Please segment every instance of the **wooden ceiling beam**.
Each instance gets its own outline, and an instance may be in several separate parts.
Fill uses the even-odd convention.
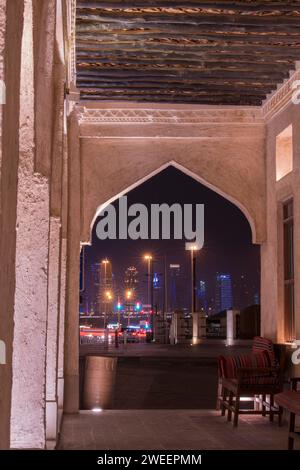
[[[136,76],[123,77],[114,76],[113,79],[108,76],[103,76],[100,74],[95,75],[84,73],[86,74],[80,73],[77,77],[78,83],[86,82],[124,84],[134,83],[146,86],[149,84],[183,84],[200,86],[206,84],[212,84],[221,85],[223,84],[241,87],[245,86],[262,87],[276,87],[278,81],[272,77],[266,78],[257,77],[255,78],[240,78],[236,79],[228,78],[208,78],[192,79],[186,78],[184,81],[180,76],[172,77],[166,77],[157,75],[153,76],[148,75],[140,77]]]
[[[105,65],[117,66],[140,67],[159,67],[159,70],[168,70],[171,66],[180,70],[184,67],[189,70],[201,71],[202,70],[209,70],[213,71],[220,70],[237,70],[235,69],[262,72],[272,72],[274,69],[274,62],[267,63],[254,61],[242,62],[233,59],[225,61],[221,59],[218,61],[207,61],[199,59],[198,60],[188,59],[174,59],[169,57],[160,59],[156,57],[151,57],[147,59],[139,57],[138,61],[134,58],[129,58],[97,57],[99,58],[91,57],[77,57],[77,65],[84,67],[93,64],[98,66]],[[286,74],[287,63],[276,63],[276,70],[280,70]],[[288,63],[290,70],[294,69],[294,63]]]
[[[300,9],[300,0],[273,1],[266,1],[254,0],[250,2],[240,1],[225,1],[213,0],[209,1],[187,0],[183,1],[177,0],[151,0],[151,4],[148,0],[137,0],[115,1],[89,1],[77,0],[77,10],[86,9],[103,9],[108,8],[114,10],[120,10],[136,8],[193,8],[214,9],[257,12],[273,12],[273,10],[287,12]]]
[[[257,105],[286,78],[295,67],[295,61],[300,59],[300,0],[275,1],[247,0],[211,0],[203,1],[135,0],[89,1],[77,0],[76,58],[77,70],[77,83],[83,99],[117,100],[203,103],[216,104]]]
[[[221,96],[222,95],[243,95],[248,96],[250,95],[264,97],[268,92],[268,88],[261,89],[248,87],[244,89],[222,86],[224,87],[204,86],[196,86],[192,87],[184,86],[177,86],[162,87],[156,86],[147,86],[147,93],[149,94],[186,93],[192,93],[196,95],[201,95],[213,92],[213,94]],[[91,92],[116,94],[120,93],[127,94],[144,94],[144,88],[133,85],[129,86],[113,86],[109,84],[106,86],[94,86],[94,84],[83,84],[81,86],[81,90],[85,93]]]
[[[222,23],[221,20],[217,22],[200,24],[176,23],[169,22],[163,24],[155,22],[141,22],[136,21],[131,23],[123,21],[119,23],[100,22],[96,23],[92,22],[86,23],[77,23],[76,28],[77,33],[107,33],[123,35],[127,34],[130,35],[138,34],[142,36],[144,35],[169,34],[193,35],[200,36],[204,34],[213,35],[229,33],[236,34],[247,34],[267,36],[273,37],[275,35],[283,36],[286,35],[293,37],[294,36],[299,39],[300,29],[299,25],[263,24],[253,24],[249,25],[245,24],[237,25],[239,24]]]
[[[299,14],[292,16],[287,15],[261,16],[257,16],[253,14],[246,15],[228,14],[205,14],[201,13],[181,14],[177,14],[159,13],[155,14],[135,12],[137,13],[122,12],[122,16],[117,12],[114,16],[110,10],[103,11],[99,15],[82,13],[77,14],[77,26],[92,25],[110,25],[115,28],[144,27],[146,26],[153,27],[153,25],[162,25],[161,27],[178,24],[182,27],[187,25],[200,27],[203,26],[228,25],[234,27],[252,27],[260,29],[263,27],[280,29],[285,27],[293,29],[294,27],[296,32],[299,29],[300,9]]]
[[[242,63],[250,62],[252,64],[269,64],[274,66],[274,64],[282,64],[286,66],[294,65],[297,55],[300,59],[300,48],[299,51],[287,56],[264,54],[235,53],[230,54],[225,52],[224,53],[212,52],[208,53],[202,52],[192,52],[194,53],[173,50],[172,52],[164,51],[147,51],[139,53],[139,60],[142,61],[155,60],[158,58],[167,62],[170,61],[186,62],[195,61],[209,63],[213,63],[217,61],[232,63],[236,61]],[[92,49],[88,50],[84,48],[77,48],[77,60],[83,60],[86,58],[90,58],[96,61],[100,59],[108,59],[112,61],[123,60],[136,60],[138,52],[134,51],[103,50],[99,49],[95,50]]]
[[[264,72],[259,74],[255,71],[249,71],[239,70],[238,72],[234,71],[218,71],[216,72],[208,70],[199,72],[195,71],[188,71],[183,68],[179,70],[170,68],[170,70],[162,70],[149,67],[147,70],[139,70],[134,67],[125,69],[117,66],[110,69],[99,68],[97,71],[97,67],[82,67],[78,65],[77,69],[79,73],[84,72],[88,72],[89,75],[96,75],[101,74],[101,76],[120,77],[148,77],[152,75],[174,78],[178,77],[182,80],[189,78],[199,80],[202,78],[232,78],[236,79],[245,78],[258,78],[261,80],[262,78],[269,79],[270,75]],[[274,70],[271,76],[275,80],[280,81],[289,76],[289,70],[283,71]]]
[[[153,102],[178,103],[205,104],[226,105],[257,106],[261,106],[262,100],[258,98],[254,98],[250,99],[237,96],[235,97],[216,97],[212,96],[195,98],[195,97],[180,96],[174,97],[167,95],[165,97],[158,95],[154,96],[145,94],[142,96],[135,96],[121,95],[121,94],[116,97],[108,96],[104,96],[101,94],[95,95],[82,93],[80,98],[84,100],[111,101],[120,101]]]
[[[171,53],[178,52],[176,53],[195,52],[212,54],[217,53],[235,54],[252,53],[264,55],[269,54],[276,56],[295,56],[300,58],[300,45],[293,45],[277,44],[273,45],[261,44],[257,44],[253,49],[253,45],[241,42],[234,44],[223,41],[213,41],[207,40],[200,44],[190,41],[184,41],[184,43],[176,43],[158,42],[154,42],[149,39],[137,40],[130,42],[126,42],[120,43],[116,41],[112,41],[105,43],[94,36],[93,39],[76,38],[76,50],[87,50],[114,51],[129,52],[134,51],[135,53],[144,52],[153,52],[157,53],[166,52]]]
[[[93,40],[97,37],[97,43],[106,44],[118,44],[121,50],[125,44],[133,44],[140,41],[146,41],[149,43],[157,42],[155,43],[173,43],[177,42],[186,43],[187,47],[191,43],[201,45],[208,41],[219,43],[234,45],[250,44],[261,45],[281,46],[284,45],[300,47],[300,35],[293,36],[289,35],[269,35],[265,34],[257,35],[252,35],[244,33],[235,35],[222,32],[216,32],[212,33],[208,32],[204,34],[190,35],[180,33],[177,28],[177,32],[170,34],[169,33],[137,32],[129,34],[106,32],[106,34],[93,32],[77,32],[77,39],[88,41]]]

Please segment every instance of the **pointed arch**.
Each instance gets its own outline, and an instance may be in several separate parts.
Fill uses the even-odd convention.
[[[134,189],[164,170],[169,167],[172,166],[200,183],[226,199],[238,208],[245,216],[250,226],[252,235],[252,242],[257,244],[255,221],[247,209],[240,202],[200,176],[174,160],[172,160],[163,164],[151,172],[135,181],[135,182],[122,190],[103,203],[100,204],[97,208],[90,224],[90,237],[89,242],[84,244],[90,244],[93,227],[97,218],[104,209],[107,206]]]

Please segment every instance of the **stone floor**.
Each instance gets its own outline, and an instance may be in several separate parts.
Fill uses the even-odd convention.
[[[285,449],[287,442],[287,427],[278,428],[277,422],[271,424],[266,417],[242,415],[237,430],[214,410],[217,384],[217,358],[219,354],[233,354],[249,350],[250,344],[246,342],[227,348],[222,341],[208,342],[197,346],[181,345],[131,344],[116,350],[112,348],[103,353],[118,356],[117,377],[115,387],[113,409],[96,414],[90,411],[82,411],[79,415],[64,416],[59,449],[130,450],[136,449],[163,450],[228,450],[266,450]],[[89,354],[103,354],[94,346],[81,348],[81,366],[84,366],[84,355]]]
[[[246,352],[251,349],[252,341],[244,340],[235,340],[235,345],[226,348],[226,340],[211,339],[209,340],[202,340],[201,344],[196,345],[186,344],[168,345],[153,343],[130,343],[126,345],[122,344],[117,348],[112,344],[106,347],[102,344],[80,344],[80,355],[83,356],[91,354],[97,354],[124,357],[176,357],[217,358],[220,354],[227,355]]]
[[[142,409],[214,409],[216,400],[217,380],[217,365],[214,361],[202,358],[197,358],[155,357],[150,358],[118,357],[117,373],[113,404],[113,408],[117,410]]]
[[[76,415],[64,416],[61,436],[58,449],[119,450],[177,450],[275,450],[286,449],[287,439],[287,427],[278,427],[277,423],[270,423],[268,419],[258,416],[242,415],[238,428],[234,429],[219,413],[213,410],[107,410],[98,414],[88,411],[83,411]]]

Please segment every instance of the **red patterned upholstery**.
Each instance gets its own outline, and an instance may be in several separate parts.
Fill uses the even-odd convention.
[[[222,356],[219,357],[219,377],[229,379],[233,378],[237,378],[237,370],[241,368],[269,368],[272,366],[269,354],[264,351],[264,352],[257,354],[252,353],[226,357]]]
[[[240,413],[262,414],[264,417],[268,411],[271,422],[274,418],[274,414],[278,415],[279,423],[281,422],[282,408],[274,409],[274,395],[282,391],[282,379],[279,367],[276,362],[273,344],[271,341],[261,337],[255,337],[253,343],[252,352],[228,357],[219,356],[219,388],[220,394],[218,397],[222,415],[228,410],[228,421],[231,421],[231,414],[234,413],[233,425],[238,426],[238,417]],[[262,406],[261,410],[254,409],[244,410],[240,410],[240,400],[241,396],[253,397],[259,395],[261,396],[261,400]],[[265,400],[268,394],[270,397],[269,401]]]
[[[273,367],[277,365],[277,362],[275,357],[274,346],[272,341],[266,338],[255,336],[253,340],[252,352],[255,354],[260,354],[258,353],[266,352],[268,353],[270,358],[271,364]]]

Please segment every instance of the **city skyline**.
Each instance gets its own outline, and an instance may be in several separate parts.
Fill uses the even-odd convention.
[[[247,285],[247,279],[245,275],[241,275],[243,283],[238,281],[241,279],[233,279],[230,273],[216,273],[211,280],[201,280],[197,279],[197,303],[198,311],[204,311],[209,314],[219,313],[223,310],[232,308],[237,309],[243,309],[249,306],[259,304],[259,293],[255,285]],[[129,266],[125,271],[124,280],[119,283],[115,278],[113,270],[113,264],[111,263],[112,270],[111,276],[112,282],[110,283],[113,295],[111,310],[115,310],[119,303],[133,307],[135,302],[147,305],[147,292],[141,293],[136,289],[140,281],[138,270],[133,266]],[[191,281],[186,277],[182,279],[182,265],[172,263],[167,265],[167,299],[168,311],[183,310],[189,309],[189,305],[190,299],[182,293],[183,281],[188,283]],[[163,295],[164,281],[164,276],[157,273],[153,273],[154,302],[161,308],[163,305]],[[134,285],[125,280],[128,278],[128,271],[135,271],[134,278]],[[95,310],[93,297],[97,300],[97,294],[90,296],[87,303]],[[90,272],[93,275],[97,267],[101,266],[101,261],[90,266]],[[96,293],[101,285],[96,276],[93,284]],[[209,297],[209,290],[214,292],[214,297]],[[129,291],[133,294],[129,297],[127,295]],[[142,273],[141,276],[146,276],[146,273]],[[210,289],[206,288],[210,285]]]
[[[201,279],[206,282],[207,305],[213,310],[213,301],[215,294],[214,278],[218,271],[231,274],[237,307],[241,308],[246,307],[249,303],[247,296],[243,294],[242,282],[239,281],[243,275],[247,280],[248,284],[252,286],[255,293],[259,295],[260,270],[259,259],[259,248],[252,244],[251,229],[248,222],[243,214],[238,208],[222,197],[188,176],[173,168],[168,168],[128,193],[128,205],[139,201],[147,206],[153,203],[166,203],[170,205],[176,202],[183,204],[188,203],[203,203],[205,207],[205,235],[204,246],[197,255],[196,275],[197,283]],[[186,286],[190,286],[190,258],[189,253],[185,248],[185,240],[100,240],[96,237],[95,228],[96,222],[92,231],[92,245],[85,247],[85,262],[87,267],[106,258],[110,259],[113,266],[114,280],[117,285],[122,285],[125,270],[130,266],[135,266],[139,273],[139,292],[141,298],[146,298],[147,292],[147,264],[144,259],[145,253],[151,253],[154,261],[154,272],[158,274],[159,286],[163,285],[164,265],[164,257],[166,256],[168,266],[172,264],[179,264],[182,282]],[[190,288],[185,286],[183,296],[186,307],[190,308]],[[87,297],[93,297],[93,289],[87,280]],[[117,200],[114,203],[117,210]],[[161,298],[161,291],[157,294]]]

